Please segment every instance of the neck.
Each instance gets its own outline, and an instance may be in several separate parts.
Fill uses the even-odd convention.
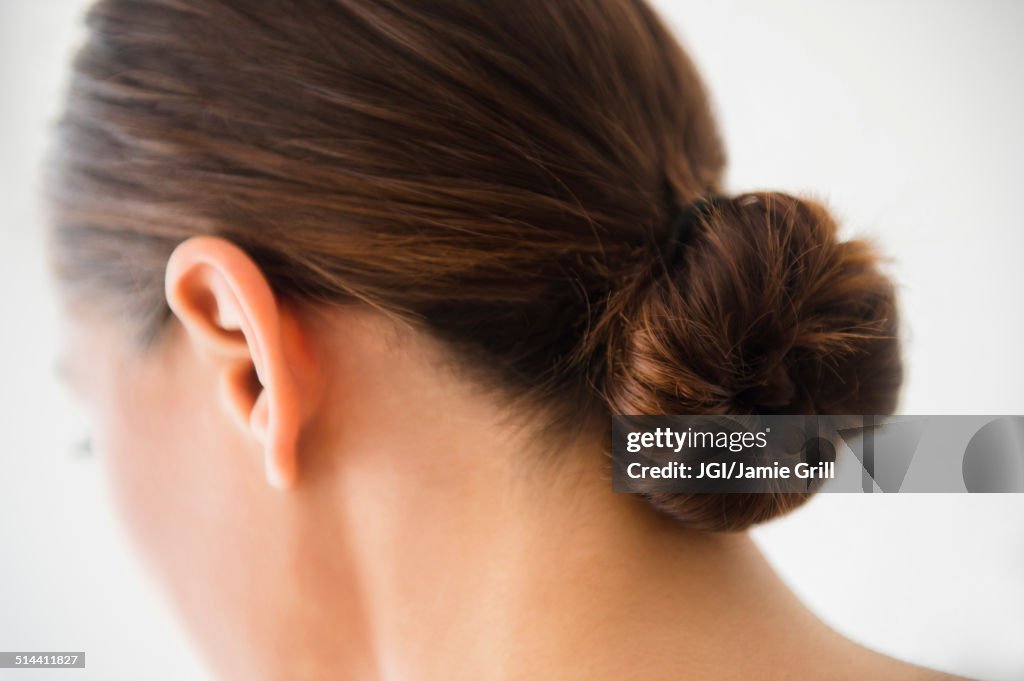
[[[805,610],[778,579],[746,534],[718,535],[687,531],[651,511],[636,497],[611,494],[598,457],[552,471],[542,467],[515,475],[499,463],[523,458],[504,453],[490,458],[496,465],[480,478],[464,471],[453,475],[418,467],[407,485],[393,479],[377,490],[366,481],[354,481],[345,494],[352,504],[354,546],[360,547],[359,578],[365,598],[368,630],[374,643],[378,679],[566,679],[677,678],[681,669],[719,670],[725,661],[739,670],[737,678],[764,678],[763,658],[747,655],[752,641],[765,655],[807,659],[806,641],[834,642],[825,628]],[[480,459],[479,449],[466,449],[465,460]]]
[[[319,613],[357,613],[356,639],[349,640],[352,678],[379,681],[502,681],[514,679],[675,679],[686,669],[723,679],[772,678],[771,670],[792,672],[798,659],[804,679],[826,667],[834,678],[836,659],[851,660],[851,647],[808,612],[775,575],[747,535],[695,533],[656,513],[635,496],[612,493],[602,442],[580,440],[545,456],[534,441],[507,427],[500,404],[423,369],[432,362],[404,360],[401,352],[378,358],[379,334],[349,334],[332,364],[344,370],[332,383],[344,387],[323,411],[341,416],[328,419],[319,437],[324,455],[312,458],[311,479],[327,480],[323,503],[314,503],[318,528],[331,516],[340,522],[318,546],[344,544],[345,589]],[[339,588],[325,566],[323,574],[306,582],[328,584],[320,593]],[[326,657],[338,654],[336,644],[325,648]]]

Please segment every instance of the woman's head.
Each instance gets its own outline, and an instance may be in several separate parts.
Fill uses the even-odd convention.
[[[224,403],[243,429],[262,437],[270,476],[291,481],[296,463],[280,452],[302,448],[304,408],[295,394],[329,390],[308,346],[329,348],[338,315],[354,315],[379,332],[385,318],[430,348],[423,361],[451,367],[539,434],[586,432],[585,439],[601,440],[611,413],[887,413],[894,408],[900,375],[893,290],[866,243],[842,240],[822,206],[783,194],[751,193],[717,202],[671,260],[665,257],[671,220],[683,205],[721,191],[724,156],[704,87],[688,58],[652,10],[641,0],[522,0],[515,2],[364,0],[101,0],[88,15],[89,35],[75,63],[55,167],[52,259],[70,302],[110,321],[94,352],[124,351],[107,369],[107,413],[120,413],[112,430],[131,431],[116,448],[128,459],[136,509],[167,512],[145,446],[203,449],[230,444],[202,439],[215,415],[181,396],[205,383],[179,358],[183,347],[199,348]],[[690,528],[739,530],[797,505],[802,497],[708,495],[650,500]],[[201,473],[169,459],[163,475]],[[432,381],[417,386],[444,403]]]

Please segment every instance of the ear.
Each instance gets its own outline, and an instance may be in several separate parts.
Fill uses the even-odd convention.
[[[273,487],[285,490],[296,482],[298,463],[298,437],[310,405],[303,402],[307,380],[314,375],[297,322],[290,312],[278,303],[268,282],[258,267],[246,253],[230,242],[218,237],[198,236],[184,241],[172,253],[166,268],[165,291],[168,304],[185,329],[193,348],[219,372],[220,398],[242,428],[252,434],[261,445],[266,478]]]

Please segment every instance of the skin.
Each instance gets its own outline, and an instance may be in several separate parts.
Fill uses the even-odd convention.
[[[682,530],[631,496],[611,494],[600,443],[584,439],[557,445],[557,464],[501,396],[459,375],[441,347],[384,315],[353,304],[315,313],[278,302],[261,272],[243,252],[220,238],[196,237],[181,244],[168,262],[165,293],[175,318],[157,345],[144,351],[130,346],[123,328],[81,308],[67,314],[70,381],[94,416],[96,446],[106,460],[116,501],[129,533],[220,678],[315,680],[736,679],[951,679],[868,651],[833,632],[802,606],[743,533],[718,535]]]

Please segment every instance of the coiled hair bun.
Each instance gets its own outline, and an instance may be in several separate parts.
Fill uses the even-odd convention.
[[[633,283],[612,295],[604,320],[593,331],[606,334],[608,364],[604,385],[608,407],[613,414],[890,414],[895,408],[902,376],[894,286],[880,269],[878,256],[865,240],[840,241],[836,223],[821,204],[780,193],[751,193],[716,201],[698,213],[677,257],[668,263],[656,255],[656,266],[640,274]],[[810,495],[792,494],[654,494],[649,499],[656,507],[692,527],[710,530],[740,530],[792,510]]]

